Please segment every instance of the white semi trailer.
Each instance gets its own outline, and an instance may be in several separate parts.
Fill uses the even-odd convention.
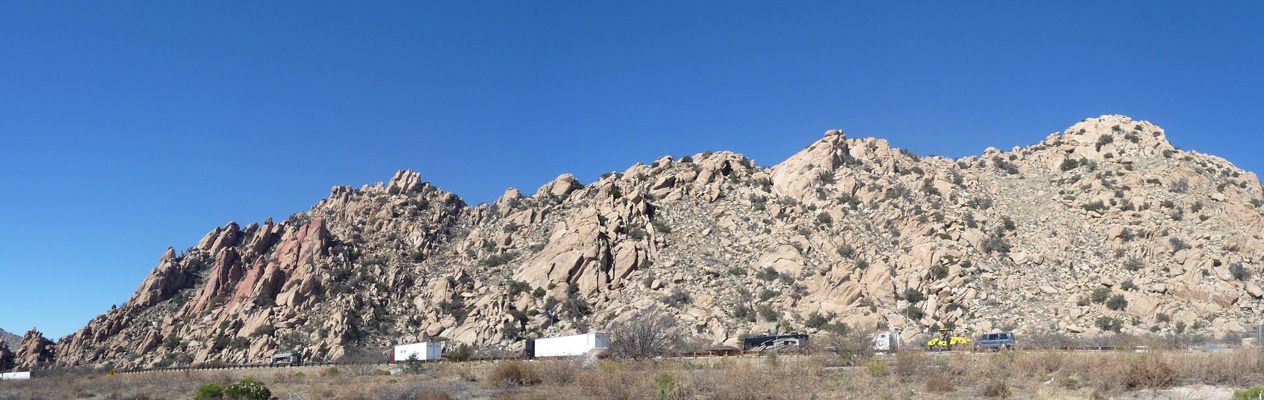
[[[585,354],[594,349],[601,348],[607,348],[611,345],[609,335],[605,333],[587,333],[575,335],[536,339],[527,342],[525,352],[528,357],[556,357],[577,356]]]
[[[430,360],[439,360],[442,356],[442,343],[438,342],[423,342],[421,343],[408,344],[395,346],[391,354],[390,362],[401,362],[406,361],[415,355],[415,359],[423,361]]]

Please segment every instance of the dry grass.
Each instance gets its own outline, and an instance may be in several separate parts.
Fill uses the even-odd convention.
[[[250,376],[265,382],[280,399],[486,399],[655,399],[659,393],[654,378],[669,374],[671,385],[663,394],[675,399],[800,399],[845,398],[901,399],[918,398],[1108,398],[1131,392],[1153,391],[1198,384],[1241,389],[1264,381],[1264,371],[1256,352],[1207,353],[1175,351],[1094,353],[1021,352],[978,354],[934,354],[912,353],[870,358],[852,366],[841,367],[836,356],[810,356],[746,357],[629,361],[601,360],[594,369],[581,369],[571,362],[560,360],[427,364],[416,374],[383,375],[395,366],[340,366],[337,371],[314,367],[253,370],[170,372],[115,376],[65,374],[28,381],[0,381],[0,400],[54,398],[149,399],[190,398],[200,384],[211,382],[225,383]]]

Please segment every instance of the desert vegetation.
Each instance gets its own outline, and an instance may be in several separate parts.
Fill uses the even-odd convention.
[[[282,398],[359,399],[762,399],[862,398],[886,399],[943,398],[1220,398],[1257,395],[1264,380],[1264,365],[1257,348],[1220,352],[1191,351],[1148,340],[1144,353],[1133,350],[1109,352],[1009,351],[986,353],[943,353],[907,351],[896,354],[875,354],[865,345],[867,333],[843,330],[816,339],[816,350],[833,350],[811,354],[775,354],[681,358],[645,358],[662,350],[657,344],[679,344],[663,314],[650,312],[638,317],[662,329],[627,330],[621,335],[636,335],[655,346],[606,352],[602,357],[424,364],[319,366],[252,370],[169,371],[111,376],[92,370],[55,370],[30,381],[0,381],[0,399],[75,398],[142,399],[188,398],[249,399],[262,398],[261,393]]]

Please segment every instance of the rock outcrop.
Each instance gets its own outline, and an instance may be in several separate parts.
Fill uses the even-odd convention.
[[[55,346],[53,342],[46,338],[37,330],[34,327],[24,335],[18,348],[15,359],[18,369],[29,369],[49,364],[53,361],[55,350]]]
[[[258,362],[274,351],[297,350],[318,361],[383,350],[394,344],[440,338],[491,351],[517,351],[523,339],[597,329],[649,307],[665,307],[703,341],[733,345],[745,334],[818,330],[844,323],[856,329],[895,329],[913,335],[951,325],[967,335],[997,330],[1091,337],[1120,333],[1232,335],[1259,319],[1264,253],[1264,191],[1257,177],[1220,158],[1173,147],[1159,126],[1110,114],[1084,121],[1031,145],[955,159],[917,155],[875,138],[851,138],[835,130],[779,165],[759,166],[739,153],[719,152],[661,158],[584,184],[565,173],[528,196],[512,188],[492,203],[475,206],[422,180],[416,171],[399,171],[388,182],[354,188],[340,185],[311,209],[281,222],[217,227],[186,251],[169,248],[126,305],[102,314],[55,345],[56,363],[78,365],[163,366],[218,362]],[[55,348],[28,335],[22,346],[24,362],[38,362]]]

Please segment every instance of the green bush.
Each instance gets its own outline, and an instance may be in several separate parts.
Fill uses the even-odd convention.
[[[781,292],[767,289],[764,289],[761,293],[759,297],[761,301],[767,301],[770,299],[781,295]]]
[[[674,397],[673,395],[676,382],[674,376],[669,373],[664,372],[655,378],[655,385],[657,389],[658,399],[663,400]]]
[[[931,268],[932,276],[936,279],[943,279],[947,277],[949,273],[949,268],[945,266],[941,265],[936,265]]]
[[[271,398],[272,394],[263,382],[251,378],[247,378],[231,384],[224,388],[224,395],[233,400],[267,400]]]
[[[1252,275],[1251,271],[1243,267],[1242,263],[1234,263],[1229,266],[1229,271],[1232,277],[1237,280],[1244,281],[1250,279]]]
[[[1103,287],[1099,287],[1094,289],[1090,297],[1093,303],[1101,303],[1105,302],[1108,298],[1110,294],[1110,289]]]
[[[832,218],[827,212],[821,211],[817,216],[817,223],[825,225],[832,224]]]
[[[758,310],[760,315],[763,316],[765,320],[771,322],[779,320],[780,313],[775,310],[769,305],[760,305]]]
[[[917,289],[909,288],[903,292],[903,298],[912,303],[917,303],[925,300],[925,295]]]
[[[919,308],[911,305],[906,308],[906,314],[910,319],[919,320],[924,316],[924,312]]]
[[[1070,158],[1066,158],[1062,163],[1060,167],[1062,171],[1068,171],[1076,168],[1079,166],[1079,162],[1077,160]]]
[[[1113,295],[1106,303],[1106,305],[1109,309],[1119,311],[1126,307],[1128,303],[1125,299],[1123,295]]]
[[[1122,322],[1121,320],[1105,316],[1097,318],[1096,325],[1101,331],[1119,331],[1122,327]]]
[[[198,390],[197,395],[195,399],[199,400],[208,399],[221,399],[224,394],[224,389],[219,383],[206,383],[208,384],[201,385]]]
[[[885,362],[877,361],[866,363],[866,368],[870,375],[874,376],[878,376],[887,375],[889,370],[888,366]]]
[[[1234,390],[1233,397],[1235,399],[1244,399],[1242,400],[1258,399],[1264,396],[1264,386],[1257,385],[1248,389]]]
[[[758,279],[766,281],[772,281],[777,279],[779,275],[777,271],[772,267],[767,267],[758,271],[755,276]]]

